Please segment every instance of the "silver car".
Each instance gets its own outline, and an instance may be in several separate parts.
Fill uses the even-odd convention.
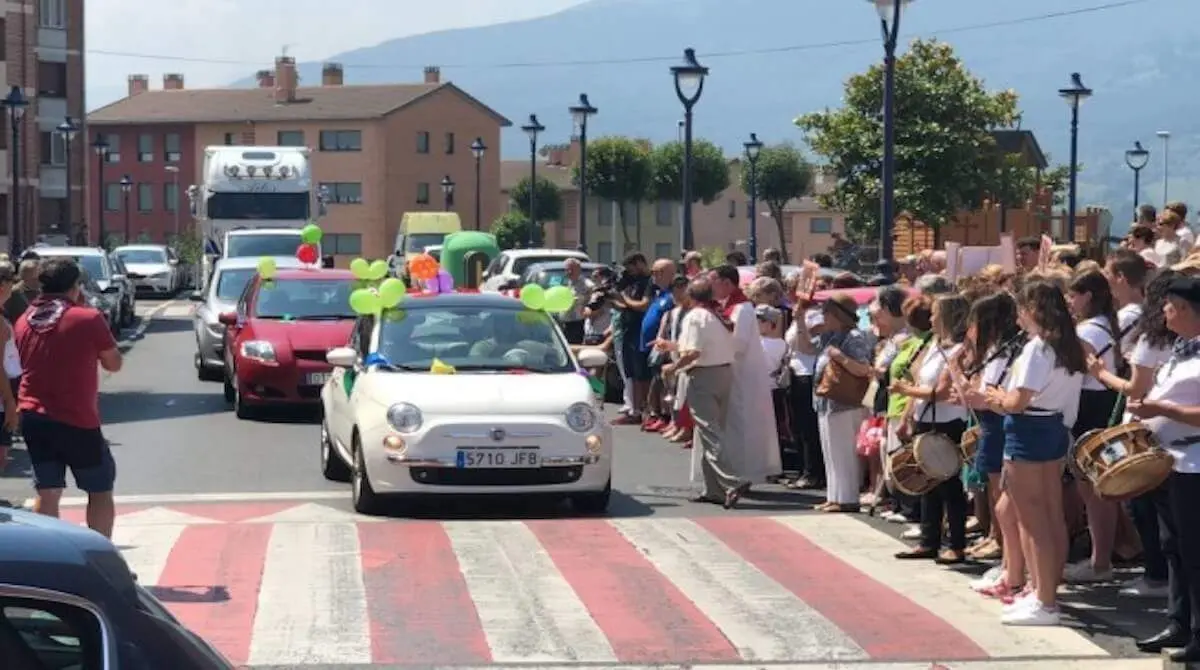
[[[223,341],[225,326],[219,322],[220,314],[234,310],[248,282],[256,273],[261,259],[242,257],[217,260],[208,283],[203,290],[191,293],[190,300],[198,304],[193,316],[197,347],[194,361],[199,379],[207,381],[223,381],[224,360]],[[274,257],[278,268],[300,268],[300,262],[293,257]]]
[[[179,260],[172,249],[164,245],[144,244],[142,245],[127,245],[116,248],[112,253],[126,268],[128,278],[132,280],[137,291],[165,295],[175,295],[181,284],[181,270]]]

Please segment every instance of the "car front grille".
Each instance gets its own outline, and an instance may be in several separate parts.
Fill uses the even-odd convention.
[[[296,359],[301,360],[319,361],[323,363],[326,362],[326,356],[327,352],[324,350],[294,350],[293,354]]]
[[[443,486],[533,486],[571,483],[580,479],[583,471],[582,466],[518,469],[471,469],[410,467],[410,475],[415,483],[426,485]]]

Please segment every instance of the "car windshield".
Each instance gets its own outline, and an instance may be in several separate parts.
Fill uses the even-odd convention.
[[[570,256],[525,256],[514,259],[511,273],[518,276],[522,275],[526,269],[532,265],[540,263],[561,262]]]
[[[495,306],[431,306],[388,311],[383,315],[377,352],[393,368],[408,371],[428,371],[435,359],[460,371],[482,372],[516,370],[552,373],[572,372],[574,368],[570,355],[551,317],[545,312],[526,310],[518,306],[499,308]]]
[[[83,270],[97,280],[107,280],[109,277],[106,271],[106,265],[103,261],[102,257],[98,255],[84,255],[73,257]]]
[[[115,254],[124,264],[163,264],[167,263],[167,255],[164,250],[150,249],[128,249],[116,251]]]
[[[225,256],[231,258],[270,256],[294,257],[301,242],[299,231],[295,233],[240,235],[229,236]]]
[[[407,236],[406,241],[406,251],[419,253],[424,251],[426,247],[442,245],[446,237],[447,233],[415,233]]]
[[[260,319],[299,320],[323,320],[351,319],[356,318],[349,305],[349,296],[354,287],[351,279],[309,279],[282,279],[266,282],[259,285],[253,316]]]
[[[235,301],[239,299],[250,279],[256,274],[256,269],[241,269],[221,270],[217,280],[215,297],[223,301]]]

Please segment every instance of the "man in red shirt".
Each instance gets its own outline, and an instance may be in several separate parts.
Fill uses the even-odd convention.
[[[34,485],[37,493],[35,511],[57,518],[69,468],[77,486],[88,494],[87,519],[88,527],[111,538],[115,514],[113,495],[116,468],[109,446],[102,434],[99,412],[99,377],[97,363],[106,371],[115,372],[122,367],[122,357],[103,315],[85,303],[81,291],[82,273],[75,261],[66,257],[41,260],[39,275],[42,293],[15,325],[15,339],[24,370],[18,404],[21,415],[21,430],[33,468]]]

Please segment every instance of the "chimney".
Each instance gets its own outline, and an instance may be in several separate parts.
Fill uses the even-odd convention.
[[[428,66],[424,68],[424,83],[429,84],[437,84],[441,82],[440,73],[440,68],[436,66]]]
[[[149,91],[149,79],[148,75],[140,74],[136,74],[128,76],[128,96],[131,97]]]
[[[260,88],[273,89],[275,85],[275,71],[263,69],[265,70],[260,70],[255,74]]]
[[[333,62],[328,62],[323,65],[322,70],[322,86],[342,86],[344,82],[344,74],[342,64]]]
[[[278,56],[275,62],[275,93],[276,103],[286,103],[295,101],[298,82],[295,58],[288,56]]]
[[[172,73],[163,75],[163,90],[184,90],[184,78],[182,74]]]

